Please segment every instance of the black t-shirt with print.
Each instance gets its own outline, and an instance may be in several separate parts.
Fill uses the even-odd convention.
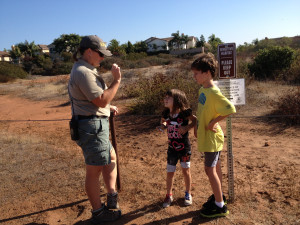
[[[173,150],[177,151],[186,150],[186,151],[190,150],[189,133],[189,132],[184,133],[186,134],[181,135],[178,131],[178,129],[182,126],[187,126],[189,122],[188,117],[192,115],[192,109],[188,109],[181,112],[173,117],[171,117],[169,112],[167,111],[163,112],[163,117],[166,121],[167,125],[167,130],[169,146],[169,150]]]

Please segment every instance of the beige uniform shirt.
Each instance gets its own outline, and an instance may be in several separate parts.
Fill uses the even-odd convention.
[[[102,95],[104,90],[108,88],[107,87],[104,82],[101,76],[98,74],[97,69],[85,61],[81,59],[74,63],[70,76],[69,85],[68,84],[69,91],[69,95],[71,102],[72,111],[72,115],[79,115],[88,116],[92,115],[103,116],[110,116],[110,104],[107,104],[105,108],[99,107],[92,103],[92,100]]]

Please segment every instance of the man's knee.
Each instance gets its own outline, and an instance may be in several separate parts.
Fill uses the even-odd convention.
[[[111,157],[111,161],[116,161],[116,157],[117,159],[116,155],[115,150],[112,146],[112,149],[110,151]]]

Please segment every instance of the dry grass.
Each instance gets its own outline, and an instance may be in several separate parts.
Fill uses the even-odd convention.
[[[69,77],[68,75],[62,75],[58,76],[31,76],[31,79],[25,80],[18,80],[12,83],[1,84],[0,94],[4,95],[8,94],[13,96],[26,98],[35,101],[51,99],[54,100],[68,99],[67,88],[67,84]]]
[[[122,115],[116,118],[122,180],[124,191],[120,192],[120,203],[124,210],[124,218],[118,224],[264,224],[296,224],[299,219],[300,186],[299,165],[299,135],[296,129],[285,130],[275,136],[272,132],[277,124],[266,124],[248,119],[233,119],[233,135],[235,158],[235,178],[236,202],[230,205],[230,215],[227,219],[207,220],[198,217],[199,209],[210,193],[210,187],[203,171],[200,152],[194,151],[192,167],[194,203],[193,207],[184,207],[182,197],[183,180],[180,172],[175,175],[174,192],[177,198],[173,206],[165,210],[160,206],[165,193],[165,164],[166,138],[163,138],[153,130],[153,125],[158,121],[156,117],[144,117]],[[80,149],[70,139],[66,122],[53,122],[49,123],[35,122],[14,124],[0,121],[0,167],[1,219],[11,219],[3,224],[71,224],[84,225],[88,224],[90,206],[84,191],[84,163]],[[237,116],[264,115],[272,111],[276,102],[288,91],[297,87],[271,82],[263,82],[249,81],[246,88],[247,105],[239,107]],[[62,91],[67,82],[67,78],[58,76],[15,82],[11,84],[1,84],[1,94],[26,97],[35,100],[43,98],[49,101],[60,99],[63,101],[68,100],[67,94]],[[167,68],[155,67],[142,70],[128,70],[123,72],[123,82],[128,84],[140,73],[153,74]],[[226,149],[223,156],[224,192],[228,193],[226,173]],[[126,100],[119,98],[118,103],[122,106]],[[109,79],[109,73],[104,73],[105,79]],[[264,146],[265,141],[269,143],[269,147]],[[194,147],[195,140],[191,139]],[[69,114],[70,109],[65,109]]]

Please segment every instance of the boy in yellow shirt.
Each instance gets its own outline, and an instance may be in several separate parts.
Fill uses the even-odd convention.
[[[218,64],[213,54],[209,53],[204,53],[192,63],[191,68],[194,74],[194,78],[198,84],[202,85],[199,91],[197,115],[198,125],[195,129],[195,134],[197,137],[198,151],[204,152],[205,160],[205,171],[210,183],[213,193],[203,205],[200,211],[200,216],[212,218],[214,217],[225,216],[229,214],[226,203],[226,199],[222,192],[222,177],[220,157],[220,153],[223,147],[224,139],[224,135],[222,130],[218,123],[219,122],[231,114],[236,112],[234,105],[225,97],[223,96],[218,87],[214,85],[213,79],[217,73]]]

